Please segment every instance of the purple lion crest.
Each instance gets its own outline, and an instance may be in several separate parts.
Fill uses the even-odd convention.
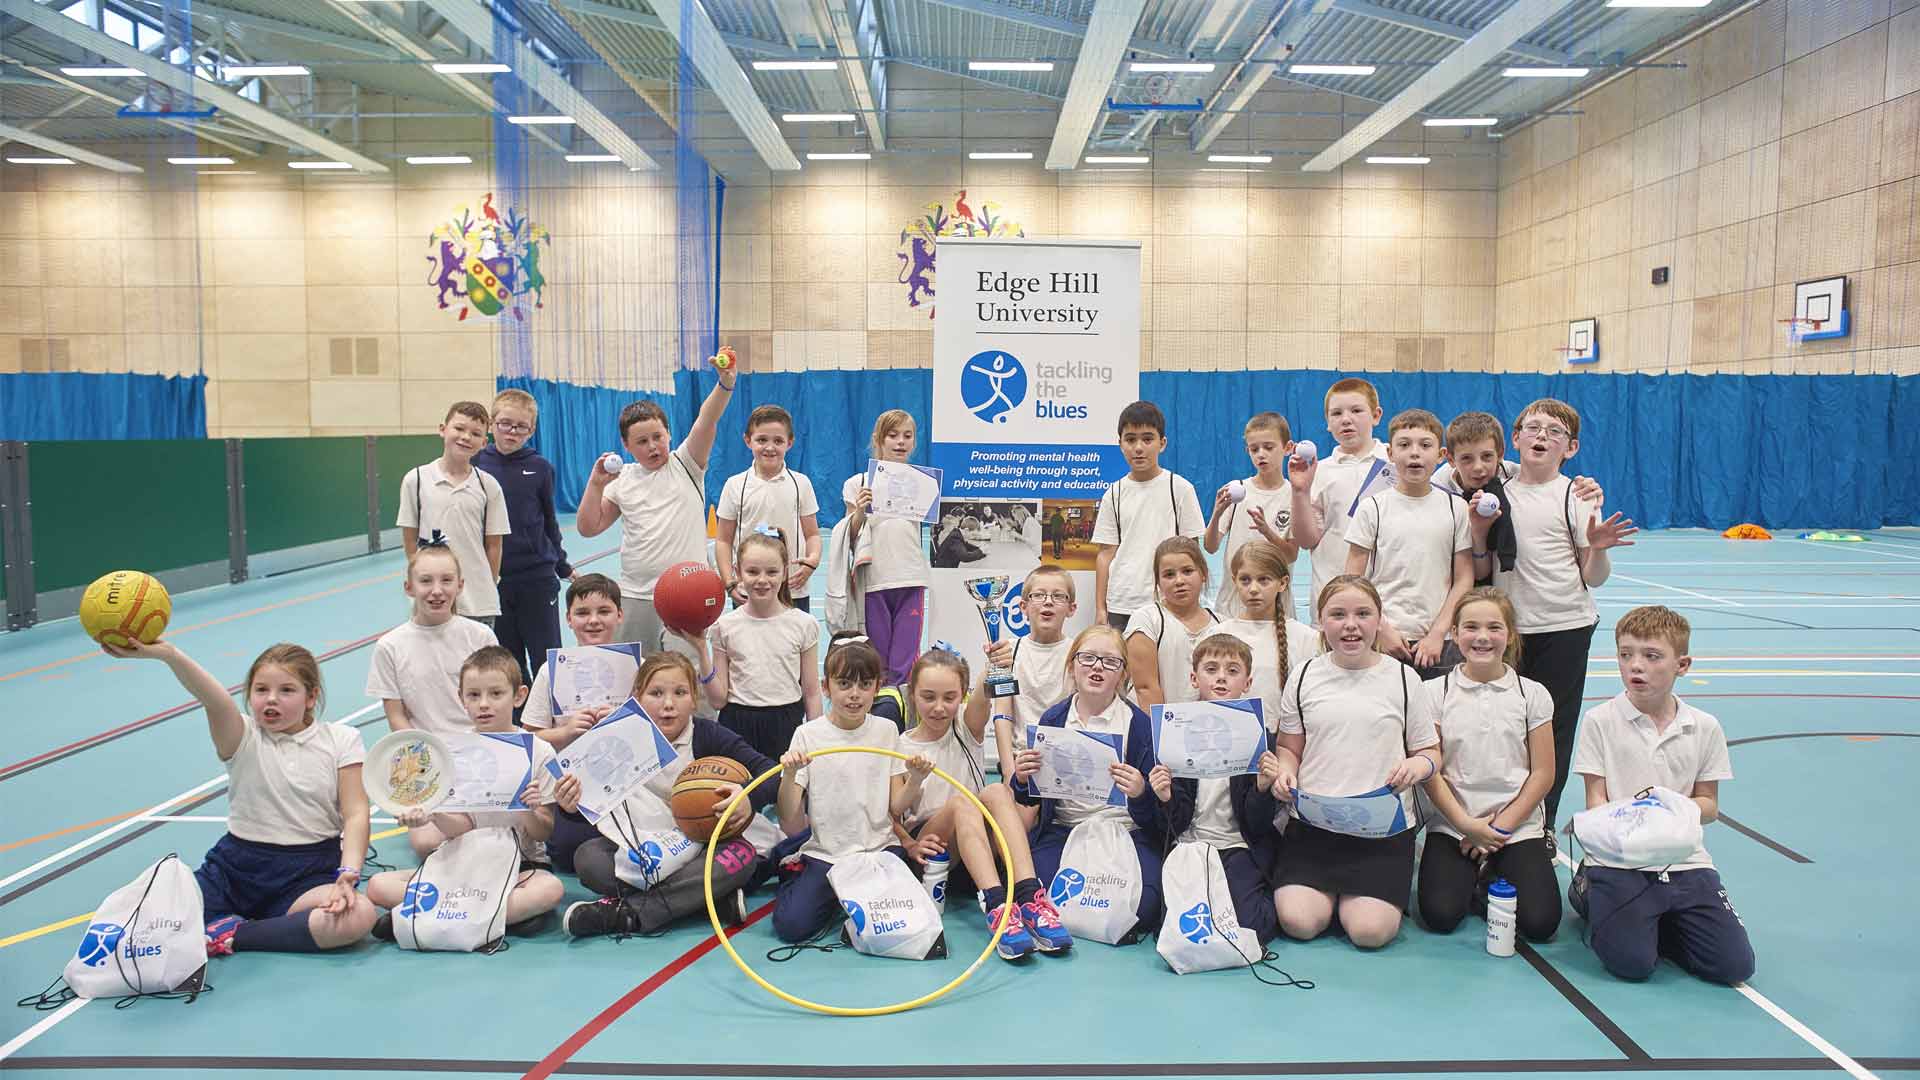
[[[922,216],[911,221],[899,234],[899,248],[896,254],[902,265],[897,281],[907,287],[908,305],[917,309],[925,303],[929,320],[935,315],[933,305],[936,243],[940,237],[1025,237],[1024,227],[1006,217],[995,203],[982,201],[977,211],[968,204],[966,189],[956,192],[951,210],[939,202],[925,204]]]

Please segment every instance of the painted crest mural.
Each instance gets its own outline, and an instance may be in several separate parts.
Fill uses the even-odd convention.
[[[969,203],[966,189],[960,189],[955,195],[951,208],[939,202],[925,204],[921,217],[913,219],[901,231],[896,257],[903,263],[897,281],[907,287],[908,305],[914,308],[926,306],[929,320],[933,317],[935,247],[938,238],[955,236],[978,237],[1025,237],[1024,227],[1006,217],[1001,207],[989,201],[981,201],[977,209]]]
[[[480,201],[480,215],[476,218],[469,207],[460,206],[449,220],[433,230],[429,238],[429,275],[426,283],[436,289],[439,309],[459,308],[458,319],[465,320],[471,311],[492,319],[508,313],[523,322],[529,297],[534,308],[543,307],[546,280],[539,268],[543,245],[552,245],[548,231],[514,208],[496,209],[491,191]]]

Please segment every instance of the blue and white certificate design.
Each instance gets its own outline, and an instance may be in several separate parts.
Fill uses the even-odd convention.
[[[549,649],[547,655],[552,715],[558,717],[580,712],[584,709],[611,707],[631,696],[642,657],[642,646],[634,642]]]
[[[1151,706],[1150,716],[1156,759],[1176,777],[1201,778],[1222,778],[1257,772],[1260,757],[1266,748],[1266,732],[1260,699],[1242,699],[1159,704]]]
[[[533,734],[522,731],[509,733],[488,732],[443,735],[453,760],[451,786],[447,800],[435,809],[437,813],[515,811],[528,809],[519,796],[532,778]]]
[[[1362,838],[1386,838],[1403,832],[1411,827],[1402,797],[1386,786],[1354,796],[1324,796],[1294,790],[1294,815],[1306,823],[1328,831]]]
[[[1121,762],[1122,738],[1119,734],[1094,733],[1065,728],[1030,725],[1027,729],[1028,747],[1042,751],[1041,764],[1031,781],[1034,792],[1041,797],[1070,799],[1125,807],[1127,799],[1113,780],[1110,767]]]
[[[630,697],[559,753],[546,767],[556,779],[568,773],[578,777],[582,789],[578,812],[591,823],[621,804],[632,791],[679,757],[663,734],[637,701]]]
[[[940,469],[870,458],[864,483],[873,493],[869,515],[902,518],[929,523],[935,522],[944,477]]]

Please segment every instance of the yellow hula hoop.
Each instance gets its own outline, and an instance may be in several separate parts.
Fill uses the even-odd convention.
[[[1012,905],[1002,906],[1003,916],[982,952],[965,971],[944,985],[918,998],[882,1006],[849,1008],[818,1003],[784,991],[755,972],[737,952],[723,926],[716,907],[713,886],[713,862],[722,830],[716,827],[706,846],[703,881],[707,912],[719,942],[736,966],[760,987],[784,1001],[820,1013],[837,1016],[877,1016],[908,1011],[936,1000],[968,980],[995,950],[1012,919]],[[982,801],[971,790],[935,766],[930,772],[969,800],[979,810],[993,836],[1009,874],[1012,867],[1010,849],[1002,829]],[[759,785],[782,772],[784,767],[777,764],[742,788],[718,813],[717,820],[726,821],[738,805]],[[871,747],[835,747],[813,752],[812,757],[844,753],[866,753],[909,761],[909,755],[897,751]]]

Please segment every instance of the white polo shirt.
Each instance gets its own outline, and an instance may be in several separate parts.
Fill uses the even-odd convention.
[[[1130,642],[1135,634],[1144,634],[1148,640],[1156,643],[1157,667],[1163,698],[1168,704],[1197,700],[1191,677],[1191,660],[1194,647],[1200,640],[1221,629],[1219,619],[1204,608],[1200,609],[1205,620],[1200,630],[1191,630],[1156,601],[1132,613],[1123,637]]]
[[[1552,697],[1540,683],[1520,677],[1510,666],[1500,678],[1483,684],[1467,677],[1462,664],[1446,675],[1425,682],[1425,689],[1434,703],[1444,762],[1442,776],[1469,815],[1480,818],[1500,811],[1516,797],[1532,773],[1527,739],[1530,732],[1552,721]],[[1530,815],[1514,829],[1510,842],[1541,837],[1544,830],[1544,806],[1537,804]],[[1429,817],[1429,829],[1460,839],[1460,832],[1437,812]]]
[[[804,558],[803,519],[817,516],[819,508],[813,485],[808,477],[784,468],[772,478],[762,477],[753,467],[728,478],[723,487],[717,510],[717,518],[737,522],[736,540],[763,524],[781,530],[792,559]]]
[[[864,562],[867,567],[866,590],[870,592],[893,588],[926,587],[930,581],[930,567],[922,532],[922,523],[896,517],[868,515],[857,541],[856,564]],[[843,500],[849,505],[856,504],[860,490],[865,486],[865,473],[856,473],[843,483]]]
[[[928,742],[915,738],[914,733],[923,730],[917,726],[901,734],[897,748],[903,753],[923,755],[936,766],[964,784],[976,795],[980,791],[987,762],[985,742],[972,737],[964,720],[957,713],[949,730],[937,740]],[[933,816],[956,794],[954,786],[930,774],[923,783],[920,798],[906,816],[911,824],[918,824]],[[951,843],[952,837],[942,837]]]
[[[767,619],[755,616],[744,606],[723,613],[709,636],[714,649],[728,657],[728,700],[736,704],[758,707],[787,705],[802,700],[802,666],[806,650],[818,648],[820,626],[809,613],[786,607]]]
[[[1430,486],[1422,496],[1410,496],[1394,487],[1363,500],[1346,534],[1349,546],[1371,551],[1367,575],[1380,592],[1386,621],[1412,643],[1428,634],[1453,584],[1455,553],[1472,550],[1465,508],[1460,498]]]
[[[1012,713],[1015,724],[1013,735],[1016,749],[1025,746],[1025,726],[1037,725],[1046,710],[1067,696],[1071,689],[1066,667],[1071,646],[1071,638],[1065,636],[1052,643],[1040,643],[1029,635],[1013,640],[1014,656],[1010,666],[1019,685],[1019,693],[1013,697],[1010,711],[1004,701],[990,702],[993,712],[1000,714]]]
[[[1093,543],[1117,548],[1108,570],[1106,608],[1111,615],[1128,615],[1155,602],[1153,551],[1162,540],[1175,536],[1204,537],[1207,520],[1191,481],[1163,468],[1160,474],[1142,483],[1128,475],[1108,486],[1101,498],[1091,538]]]
[[[1199,778],[1197,782],[1193,820],[1177,842],[1198,842],[1207,844],[1221,851],[1246,847],[1246,843],[1233,816],[1229,778]]]
[[[1312,506],[1322,521],[1322,540],[1311,552],[1312,580],[1306,606],[1312,621],[1317,622],[1317,600],[1325,585],[1335,577],[1344,573],[1347,554],[1346,535],[1350,520],[1349,511],[1372,471],[1374,462],[1387,462],[1386,445],[1375,439],[1369,451],[1353,456],[1338,450],[1319,462],[1309,494]],[[1389,465],[1378,474],[1375,482],[1390,484],[1392,473]],[[1286,536],[1294,539],[1291,521]]]
[[[1664,733],[1622,693],[1584,713],[1570,767],[1572,774],[1605,778],[1607,802],[1635,797],[1641,790],[1658,785],[1689,796],[1698,782],[1733,779],[1726,737],[1718,719],[1676,698],[1676,715]],[[1703,844],[1684,861],[1667,868],[1673,870],[1704,868],[1714,865]]]
[[[807,812],[812,831],[801,852],[829,863],[863,852],[879,852],[894,843],[889,812],[891,777],[906,772],[904,761],[880,755],[847,753],[820,758],[793,774],[796,785],[808,793]],[[792,738],[789,748],[813,753],[830,747],[849,746],[899,749],[899,731],[890,720],[869,714],[858,729],[842,729],[826,716],[801,724]]]
[[[364,747],[358,731],[341,724],[315,721],[299,732],[282,735],[264,731],[251,717],[245,717],[242,742],[225,764],[230,783],[228,831],[241,840],[280,845],[302,845],[341,837],[345,825],[339,799],[339,770],[364,762]]]
[[[402,478],[396,525],[417,530],[422,538],[429,538],[436,529],[444,535],[459,564],[464,585],[455,610],[464,615],[477,617],[498,616],[501,611],[497,585],[485,548],[485,538],[511,533],[506,503],[498,479],[475,467],[456,484],[448,479],[437,459],[411,470]]]
[[[1283,691],[1277,730],[1284,734],[1305,734],[1304,752],[1297,781],[1300,790],[1319,795],[1356,796],[1382,787],[1389,772],[1407,756],[1439,744],[1432,701],[1414,670],[1393,657],[1377,654],[1378,660],[1366,669],[1345,669],[1326,658],[1318,658],[1294,671]],[[1410,788],[1399,795],[1410,821],[1415,813]]]
[[[1117,696],[1105,710],[1088,717],[1081,717],[1076,705],[1069,705],[1063,725],[1068,729],[1120,736],[1119,760],[1124,764],[1127,759],[1127,739],[1131,726],[1133,705],[1123,696]],[[1131,830],[1135,825],[1126,807],[1067,798],[1055,799],[1055,821],[1063,825],[1071,826],[1096,817],[1114,820]],[[1018,746],[1026,746],[1024,730],[1019,733]]]
[[[1250,511],[1259,508],[1276,535],[1288,536],[1291,519],[1291,487],[1283,480],[1279,487],[1270,491],[1257,487],[1255,476],[1241,480],[1246,494],[1239,504],[1229,507],[1223,525],[1222,566],[1227,572],[1217,586],[1214,608],[1223,619],[1236,617],[1241,613],[1237,592],[1231,580],[1231,568],[1233,555],[1246,543],[1264,538],[1254,525]]]
[[[1288,676],[1321,650],[1320,636],[1313,628],[1289,617],[1286,621],[1288,649],[1287,671],[1280,671],[1278,641],[1273,623],[1246,619],[1224,619],[1217,629],[1231,634],[1248,645],[1253,654],[1252,677],[1249,694],[1262,700],[1263,717],[1270,732],[1277,730],[1282,690]]]
[[[1571,496],[1572,479],[1557,475],[1545,484],[1531,485],[1515,478],[1503,486],[1511,509],[1517,549],[1514,567],[1510,572],[1495,566],[1494,585],[1504,590],[1515,605],[1518,629],[1527,635],[1592,626],[1597,622],[1597,607],[1579,568],[1577,552],[1587,547],[1586,531],[1593,514],[1592,504]]]
[[[619,585],[624,599],[651,599],[657,578],[669,567],[687,561],[707,563],[707,549],[704,484],[705,466],[695,466],[683,445],[674,449],[664,467],[652,471],[637,463],[627,463],[604,491],[604,497],[620,510],[622,531]]]
[[[477,649],[498,643],[494,632],[485,625],[458,615],[437,626],[426,626],[410,619],[384,634],[377,643],[367,676],[366,693],[373,698],[402,701],[417,728],[439,735],[469,733],[473,728],[459,696],[459,672],[466,659]]]

